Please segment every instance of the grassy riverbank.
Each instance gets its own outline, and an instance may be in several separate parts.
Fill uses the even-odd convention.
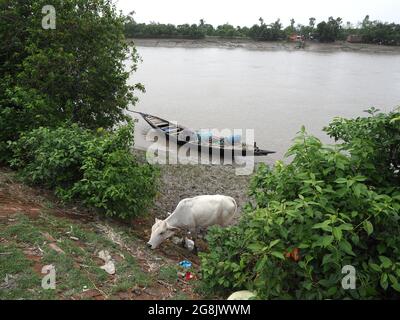
[[[144,299],[202,299],[196,288],[199,279],[187,281],[178,278],[179,261],[186,259],[192,261],[194,274],[200,278],[199,258],[168,239],[157,251],[151,251],[145,244],[149,237],[154,218],[163,218],[168,211],[173,211],[179,201],[183,198],[206,193],[211,194],[219,193],[233,196],[241,207],[247,200],[246,194],[248,189],[249,177],[237,176],[233,167],[225,166],[196,166],[169,165],[161,167],[161,186],[154,205],[146,216],[123,222],[105,218],[83,207],[78,203],[71,205],[64,205],[49,191],[39,188],[32,188],[20,182],[13,171],[6,168],[0,168],[0,299]],[[56,267],[56,290],[42,290],[41,283],[43,266],[51,264]],[[102,250],[108,250],[116,266],[116,274],[110,275],[100,268],[104,263],[97,255]],[[207,244],[200,240],[199,244],[200,250],[207,250]]]
[[[183,248],[165,249],[165,251],[150,251],[145,245],[144,231],[150,227],[139,219],[126,223],[104,218],[78,205],[63,206],[49,191],[29,187],[19,182],[14,173],[8,169],[2,168],[0,172],[0,299],[139,299],[197,299],[201,297],[194,292],[196,281],[189,282],[178,280],[177,273],[179,269],[178,262],[186,258],[191,259],[190,255]],[[41,283],[43,266],[53,264],[56,269],[56,290],[42,290]],[[97,256],[100,250],[108,250],[115,264],[116,271],[114,275],[108,274],[100,268],[105,263]],[[194,264],[194,273],[198,271],[198,265]]]
[[[349,42],[338,41],[334,43],[322,43],[310,41],[307,41],[304,49],[296,49],[297,44],[294,42],[283,41],[275,42],[268,42],[256,41],[248,39],[234,39],[214,38],[210,37],[210,38],[194,40],[184,39],[130,39],[136,46],[155,47],[178,48],[214,48],[231,49],[238,48],[251,50],[272,51],[284,50],[289,51],[299,50],[313,52],[354,52],[377,53],[400,53],[400,46],[388,46],[367,44],[347,43]]]

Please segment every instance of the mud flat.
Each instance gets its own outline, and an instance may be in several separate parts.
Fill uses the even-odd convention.
[[[251,176],[237,176],[235,173],[235,168],[231,166],[203,165],[163,165],[161,168],[161,179],[160,192],[155,205],[155,210],[161,210],[157,213],[165,216],[168,211],[172,213],[179,201],[185,198],[190,197],[207,194],[220,194],[234,197],[240,209],[248,200],[247,194]]]
[[[151,47],[178,48],[218,48],[231,49],[238,48],[251,50],[272,51],[284,50],[289,51],[295,51],[326,52],[354,52],[379,53],[400,54],[400,46],[389,46],[366,44],[360,44],[343,42],[327,43],[320,43],[311,41],[307,41],[304,49],[296,49],[296,43],[284,41],[276,42],[267,42],[255,41],[248,39],[233,39],[211,38],[207,38],[205,39],[194,40],[186,39],[130,39],[128,40],[133,41],[136,46]]]
[[[178,164],[176,165],[169,164],[165,165],[159,165],[160,173],[159,191],[155,201],[155,204],[152,210],[152,215],[163,218],[167,216],[167,212],[173,212],[180,200],[189,197],[211,194],[220,194],[233,197],[236,201],[240,211],[250,199],[248,195],[249,186],[252,175],[241,176],[236,174],[236,167],[229,165],[212,165],[192,164],[186,165]],[[145,161],[144,151],[135,150],[134,153],[141,161]],[[254,170],[256,172],[257,163]]]

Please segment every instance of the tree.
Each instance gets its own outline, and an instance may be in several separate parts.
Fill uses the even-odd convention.
[[[236,37],[241,37],[242,35],[241,30],[240,32],[240,27],[236,28],[232,25],[227,23],[226,24],[218,26],[215,31],[215,35],[222,37],[229,37],[227,38]]]
[[[109,128],[126,118],[124,111],[130,103],[134,105],[137,99],[133,94],[134,90],[143,90],[141,85],[126,85],[131,71],[136,69],[138,58],[135,50],[130,49],[124,38],[125,17],[118,13],[114,5],[109,0],[72,0],[68,1],[56,0],[51,2],[56,9],[56,30],[46,30],[41,27],[43,6],[48,4],[47,0],[28,1],[6,0],[1,2],[0,21],[0,37],[8,44],[6,53],[2,58],[1,76],[4,80],[0,93],[0,123],[2,128],[0,139],[2,152],[7,140],[15,140],[19,132],[42,126],[56,126],[65,121],[75,122],[86,128]],[[125,65],[127,57],[133,62],[131,70],[127,72]]]
[[[309,19],[309,27],[313,30],[315,27],[316,18],[312,17],[310,18]]]
[[[358,32],[362,37],[362,41],[366,43],[380,44],[389,45],[400,45],[400,25],[393,23],[386,23],[379,21],[371,21],[368,14],[364,19],[360,26]]]
[[[362,26],[364,28],[366,28],[370,26],[371,24],[370,17],[369,15],[365,15],[367,16],[363,19]]]
[[[340,30],[341,30],[342,19],[338,17],[337,19],[332,18],[334,17],[329,17],[328,22],[323,21],[317,25],[317,33],[318,37],[321,42],[333,42],[338,38]]]
[[[292,18],[290,21],[290,26],[289,26],[285,28],[285,33],[287,37],[289,37],[297,32],[295,25],[295,20]]]
[[[264,23],[264,19],[260,18],[259,17],[260,25],[253,25],[248,32],[248,36],[252,38],[253,39],[261,41],[275,41],[283,38],[284,37],[284,33],[282,30],[282,25],[280,19],[277,19],[275,22],[268,25]]]
[[[295,19],[292,18],[290,21],[290,26],[293,30],[295,27],[294,28],[295,25]]]

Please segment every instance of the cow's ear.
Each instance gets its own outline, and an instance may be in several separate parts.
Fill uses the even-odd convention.
[[[155,218],[155,223],[157,223],[161,221],[160,219]]]
[[[167,223],[167,229],[170,230],[178,230],[179,228],[172,226],[171,225]]]

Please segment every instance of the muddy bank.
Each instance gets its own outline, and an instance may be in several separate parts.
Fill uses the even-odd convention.
[[[199,165],[160,165],[160,176],[159,191],[152,209],[152,215],[163,218],[167,216],[167,212],[173,212],[180,200],[189,197],[212,194],[220,194],[233,197],[236,201],[240,210],[249,200],[248,193],[250,180],[252,176],[242,176],[236,175],[236,168],[231,165]],[[134,152],[141,161],[145,161],[144,151],[135,150]]]
[[[179,201],[185,198],[201,195],[214,194],[218,194],[230,196],[234,198],[241,209],[248,200],[248,187],[251,176],[239,176],[235,175],[235,170],[232,166],[202,165],[163,165],[161,169],[160,191],[156,201],[155,208],[157,215],[165,216],[168,211],[172,213]]]
[[[400,47],[392,46],[385,46],[366,44],[359,44],[343,42],[327,43],[329,44],[307,41],[304,49],[296,49],[296,43],[284,41],[276,42],[265,42],[255,41],[248,39],[232,39],[210,38],[205,39],[194,40],[186,39],[129,39],[134,42],[136,46],[153,47],[180,48],[219,48],[230,49],[239,48],[251,50],[272,51],[284,50],[289,51],[295,51],[300,50],[314,52],[354,52],[377,53],[383,53],[400,54]]]

